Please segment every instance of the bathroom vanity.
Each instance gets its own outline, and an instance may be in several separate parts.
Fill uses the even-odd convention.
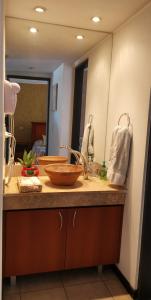
[[[17,177],[13,177],[9,186],[5,188],[4,201],[4,226],[3,273],[5,277],[67,269],[118,263],[119,259],[122,226],[123,211],[126,194],[126,190],[110,187],[107,181],[102,181],[98,178],[91,178],[88,180],[79,179],[73,187],[56,187],[52,185],[47,176],[41,176],[40,179],[43,185],[42,192],[38,193],[19,193],[17,185]]]

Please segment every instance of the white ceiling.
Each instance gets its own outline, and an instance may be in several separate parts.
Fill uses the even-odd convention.
[[[18,0],[6,0],[6,15],[11,16],[39,21],[54,23],[90,29],[97,29],[111,32],[118,26],[126,20],[144,6],[149,1],[145,0],[28,0],[24,1]],[[43,6],[47,8],[46,14],[37,14],[33,9],[34,7],[39,5]],[[102,22],[96,25],[91,22],[91,17],[97,15],[102,18]]]
[[[74,28],[63,27],[59,26],[36,22],[11,18],[6,18],[6,51],[9,59],[8,59],[7,63],[15,58],[14,63],[20,60],[21,64],[26,66],[26,58],[30,63],[32,67],[32,60],[34,65],[34,67],[38,60],[41,65],[41,60],[44,60],[44,64],[47,69],[49,65],[54,69],[57,63],[57,65],[64,61],[68,62],[72,62],[80,57],[97,43],[107,35],[100,32],[96,32],[81,30]],[[36,35],[29,32],[29,27],[37,27],[39,31]],[[81,42],[74,37],[78,34],[82,34],[86,37]]]
[[[7,63],[7,69],[10,71],[29,71],[30,66],[34,68],[34,72],[51,72],[60,64],[65,61],[68,62],[73,62],[87,52],[91,48],[107,35],[98,31],[111,32],[145,5],[149,1],[145,0],[67,0],[28,0],[24,1],[18,0],[6,0],[6,52],[8,56]],[[37,14],[34,10],[34,6],[45,6],[48,10],[43,14]],[[95,24],[91,21],[91,17],[96,15],[100,16],[102,19],[101,23]],[[39,31],[37,34],[33,35],[27,30],[32,26],[38,27]],[[75,34],[83,34],[86,38],[81,41],[75,39]],[[52,25],[49,23],[65,25],[70,27]],[[77,28],[69,28],[73,26]]]
[[[7,70],[12,71],[29,71],[29,68],[32,67],[34,72],[39,72],[50,73],[58,67],[61,63],[66,62],[73,62],[80,57],[90,49],[103,38],[107,35],[103,33],[81,30],[74,28],[70,28],[66,27],[56,26],[48,24],[17,19],[11,18],[6,18],[6,51],[8,58],[6,61]],[[39,31],[38,34],[31,34],[28,29],[32,26],[37,27]],[[85,36],[85,40],[79,41],[74,37],[78,34],[82,34]]]
[[[24,75],[30,75],[30,74],[34,76],[38,75],[39,77],[44,76],[46,76],[51,73],[62,63],[62,60],[45,59],[41,59],[29,58],[25,57],[27,58],[7,58],[6,61],[6,66],[7,74]]]

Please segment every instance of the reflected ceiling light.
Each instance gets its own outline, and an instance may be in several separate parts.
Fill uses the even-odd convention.
[[[37,33],[38,31],[38,29],[34,27],[32,27],[28,30],[32,33]]]
[[[38,6],[34,8],[35,11],[39,13],[43,13],[47,10],[45,9],[47,8]]]
[[[81,40],[85,39],[84,38],[84,36],[82,35],[76,35],[76,39]]]
[[[101,21],[101,18],[97,16],[95,16],[91,18],[92,21],[96,23],[97,23]]]

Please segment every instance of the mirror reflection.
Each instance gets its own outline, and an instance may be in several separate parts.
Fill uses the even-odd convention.
[[[76,150],[81,151],[83,141],[84,129],[89,121],[90,116],[93,116],[94,141],[93,158],[99,162],[104,159],[108,97],[112,44],[112,37],[111,35],[96,28],[92,30],[46,23],[43,21],[36,21],[13,17],[10,16],[6,18],[6,65],[7,79],[20,84],[21,90],[19,94],[16,109],[14,116],[14,130],[16,141],[16,146],[15,161],[23,156],[24,149],[33,150],[37,156],[48,155],[67,155],[66,149],[60,149],[60,145],[69,145]]]

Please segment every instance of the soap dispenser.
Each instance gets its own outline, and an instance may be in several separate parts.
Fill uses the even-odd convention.
[[[100,179],[105,180],[107,180],[107,168],[106,163],[104,160],[101,165],[100,174]]]

